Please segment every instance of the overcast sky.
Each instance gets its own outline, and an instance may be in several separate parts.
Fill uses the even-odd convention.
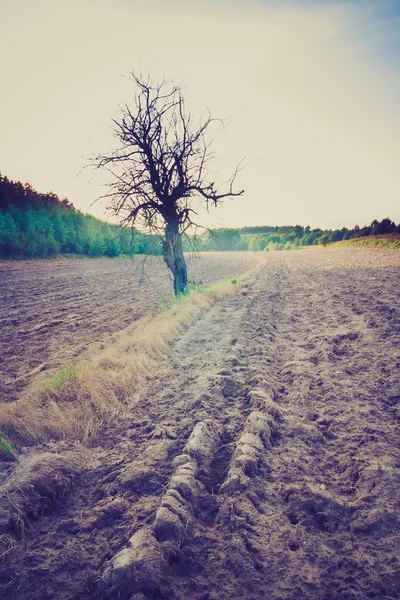
[[[87,156],[109,149],[111,119],[118,114],[118,105],[131,100],[134,88],[126,76],[132,69],[184,83],[188,109],[200,118],[209,108],[214,116],[225,118],[227,127],[215,144],[223,159],[220,166],[220,180],[244,155],[250,164],[240,175],[239,185],[247,190],[244,198],[226,201],[222,207],[198,218],[207,225],[239,226],[269,224],[296,224],[327,227],[362,225],[388,216],[400,223],[400,0],[321,1],[169,0],[0,0],[2,30],[0,38],[1,91],[0,96],[0,172],[11,178],[29,182],[40,191],[52,191],[72,201],[77,208],[103,217],[103,207],[90,204],[102,192],[86,171],[79,175]]]

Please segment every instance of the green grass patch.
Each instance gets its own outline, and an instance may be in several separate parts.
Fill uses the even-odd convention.
[[[77,369],[74,363],[70,362],[65,364],[50,378],[45,378],[44,383],[45,387],[49,389],[52,392],[57,393],[61,392],[67,388],[78,379]]]
[[[4,437],[0,437],[0,457],[4,460],[12,461],[16,461],[18,460],[17,456],[17,452],[15,447],[9,440]]]
[[[198,291],[202,290],[204,286],[204,282],[201,280],[190,280],[189,279],[188,284],[186,295],[190,293],[192,291]]]

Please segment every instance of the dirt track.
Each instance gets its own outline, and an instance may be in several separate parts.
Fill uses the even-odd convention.
[[[0,574],[4,598],[23,600],[115,598],[197,600],[351,600],[400,598],[400,457],[398,423],[400,400],[400,306],[399,295],[400,253],[393,251],[330,249],[305,252],[269,253],[261,270],[239,293],[220,302],[200,316],[172,346],[167,374],[151,382],[131,419],[106,435],[101,447],[91,449],[91,462],[72,492],[50,512],[35,521],[27,535],[6,558]]]
[[[0,261],[0,401],[13,401],[36,373],[59,367],[64,363],[75,359],[93,344],[102,342],[111,334],[125,327],[142,316],[147,310],[170,298],[172,286],[166,267],[160,258],[150,257],[145,260],[137,257],[134,261],[121,259],[68,259],[25,261]],[[188,261],[190,280],[208,285],[221,279],[236,277],[256,262],[250,254],[236,253],[216,253],[190,257]]]

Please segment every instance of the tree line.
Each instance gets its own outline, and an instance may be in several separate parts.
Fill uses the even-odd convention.
[[[142,234],[135,228],[109,224],[78,210],[66,199],[61,199],[54,193],[39,193],[29,183],[23,184],[17,181],[13,181],[0,174],[0,256],[4,258],[45,258],[59,255],[72,254],[94,257],[106,256],[111,257],[135,254],[161,254],[161,242],[158,236]]]
[[[400,234],[400,224],[395,224],[390,218],[385,218],[380,221],[374,219],[370,225],[362,227],[356,226],[351,229],[345,227],[334,230],[325,230],[318,228],[313,229],[309,226],[304,227],[299,225],[291,226],[266,226],[235,228],[225,228],[206,231],[200,238],[200,246],[203,251],[269,251],[293,249],[319,244],[324,246],[330,243],[373,235]]]
[[[156,235],[144,234],[132,227],[123,227],[106,223],[90,215],[81,213],[66,199],[61,199],[54,193],[39,193],[30,184],[13,181],[0,174],[0,256],[4,258],[42,258],[73,254],[94,257],[106,256],[115,257],[123,255],[141,254],[162,255],[162,237]],[[316,244],[325,245],[334,242],[373,235],[391,234],[400,234],[400,224],[396,224],[388,218],[375,220],[368,226],[332,230],[312,229],[308,226],[261,226],[237,228],[223,228],[206,231],[195,239],[189,235],[183,237],[183,247],[185,251],[254,251],[295,249]]]

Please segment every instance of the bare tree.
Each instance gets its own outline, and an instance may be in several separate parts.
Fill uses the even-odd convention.
[[[148,79],[132,74],[132,79],[136,87],[135,102],[133,109],[125,105],[119,119],[114,119],[114,134],[119,143],[118,148],[108,155],[98,155],[92,160],[97,168],[107,170],[111,176],[108,185],[108,192],[101,197],[107,201],[107,208],[119,217],[120,222],[126,225],[135,225],[145,231],[159,233],[163,238],[163,259],[173,275],[175,295],[179,295],[187,290],[187,269],[182,246],[182,234],[195,224],[193,220],[194,211],[193,203],[197,197],[207,208],[218,205],[224,198],[243,195],[244,190],[234,192],[233,187],[239,167],[220,190],[210,176],[213,156],[209,148],[216,137],[211,135],[211,126],[218,121],[210,116],[196,127],[190,114],[185,111],[185,101],[180,87],[166,82],[155,84]]]

